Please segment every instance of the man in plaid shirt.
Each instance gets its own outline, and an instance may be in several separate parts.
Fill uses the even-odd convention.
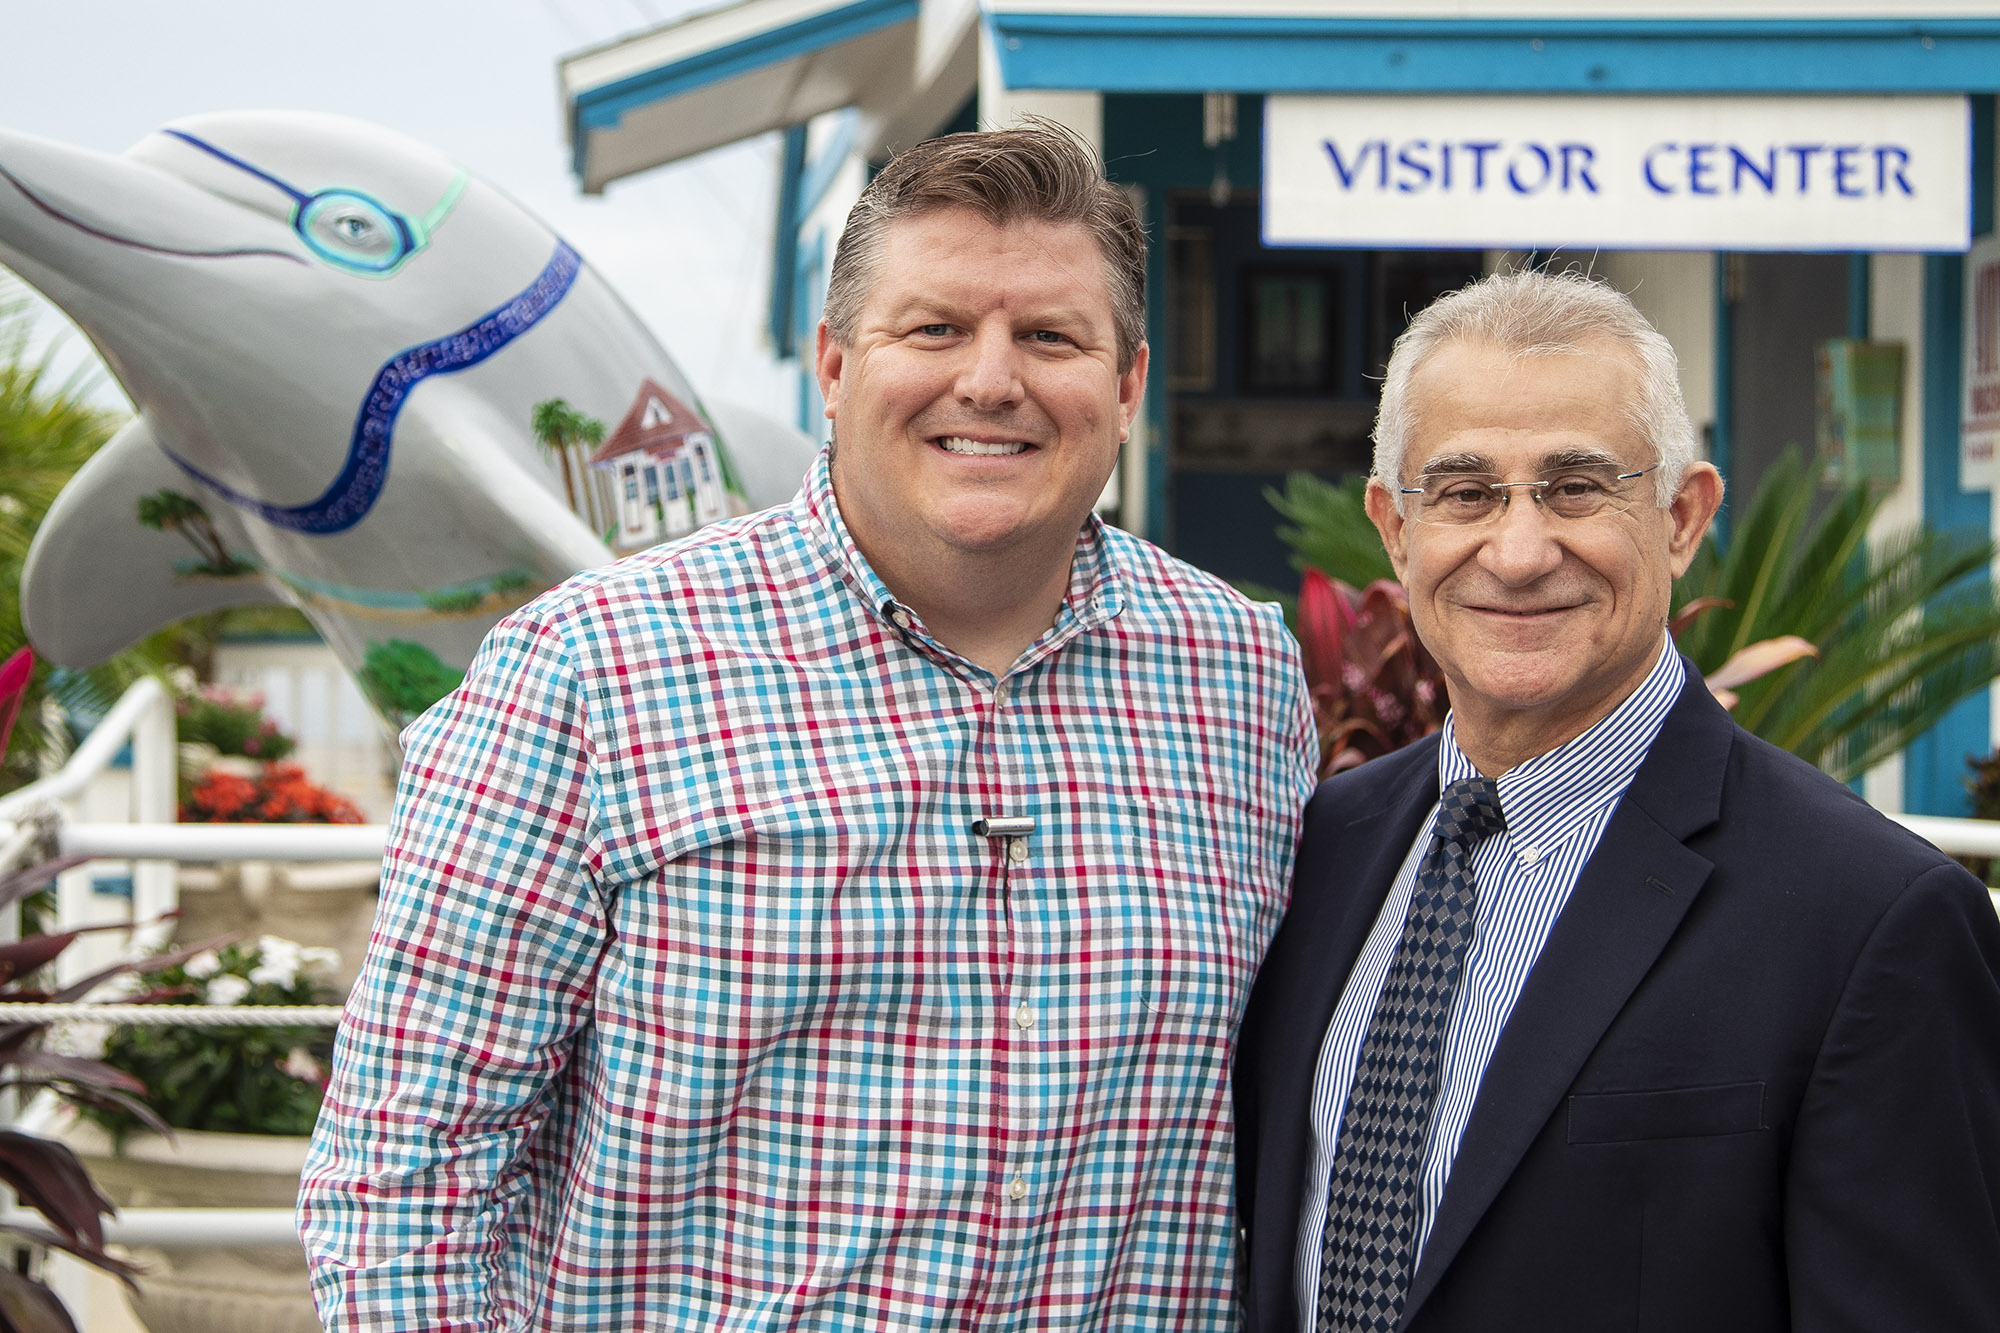
[[[1281,910],[1315,747],[1295,650],[1277,615],[1092,516],[1145,384],[1143,227],[1086,148],[1041,125],[926,142],[885,168],[852,211],[833,268],[816,367],[836,438],[793,501],[572,579],[496,627],[460,689],[411,727],[375,935],[343,1027],[298,1210],[322,1318],[338,1330],[1229,1330],[1235,1327],[1229,1062],[1239,1010]]]

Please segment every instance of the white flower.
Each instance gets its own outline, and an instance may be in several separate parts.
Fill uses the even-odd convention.
[[[198,677],[192,668],[182,665],[168,667],[166,673],[167,679],[176,692],[185,695],[192,694],[198,686]]]
[[[216,974],[221,969],[221,962],[218,952],[213,949],[206,949],[187,960],[183,967],[187,975],[198,980],[206,979]]]
[[[265,934],[258,941],[259,963],[249,972],[249,980],[254,984],[271,984],[288,989],[296,984],[299,970],[303,961],[303,949],[296,942]]]
[[[251,991],[251,982],[233,974],[223,974],[210,981],[204,990],[203,1003],[212,1006],[231,1006],[241,1003]]]
[[[336,970],[340,965],[340,955],[338,950],[328,947],[305,947],[300,952],[301,965],[306,969],[330,972]]]
[[[325,1071],[318,1061],[304,1047],[294,1047],[279,1067],[282,1071],[293,1078],[309,1082],[321,1082],[325,1077]]]

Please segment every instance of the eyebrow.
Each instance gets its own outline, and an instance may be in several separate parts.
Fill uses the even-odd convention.
[[[950,299],[918,294],[883,310],[881,319],[884,323],[899,324],[920,316],[935,316],[925,322],[960,323],[966,318],[965,308]],[[1017,321],[1020,327],[1076,334],[1089,331],[1091,327],[1089,314],[1083,307],[1071,305],[1057,305],[1030,312],[1035,318],[1023,318]]]
[[[1452,475],[1499,475],[1501,470],[1495,460],[1489,456],[1473,453],[1441,455],[1426,462],[1417,474],[1419,479]],[[1538,471],[1545,473],[1566,469],[1596,467],[1623,468],[1625,463],[1609,451],[1586,449],[1567,449],[1545,455],[1540,461]]]

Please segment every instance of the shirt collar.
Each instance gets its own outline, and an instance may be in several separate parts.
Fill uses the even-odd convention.
[[[792,517],[825,566],[839,575],[876,617],[949,654],[931,638],[915,611],[900,602],[881,580],[854,541],[840,513],[831,482],[831,446],[822,446],[791,506]],[[1122,582],[1104,522],[1092,512],[1081,529],[1072,562],[1068,590],[1051,629],[1023,654],[1015,669],[1024,669],[1050,654],[1079,634],[1105,625],[1123,609]]]
[[[1677,698],[1685,678],[1684,662],[1668,637],[1658,661],[1636,690],[1603,719],[1565,744],[1516,766],[1497,780],[1508,841],[1515,847],[1544,854],[1588,821],[1593,812],[1624,794]],[[1456,744],[1454,715],[1447,715],[1439,757],[1440,790],[1459,780],[1478,776],[1477,769]]]

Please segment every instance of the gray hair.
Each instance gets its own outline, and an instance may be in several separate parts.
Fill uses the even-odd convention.
[[[1671,503],[1687,467],[1697,460],[1696,434],[1684,403],[1674,348],[1620,291],[1581,273],[1526,269],[1487,276],[1441,298],[1417,314],[1396,342],[1387,366],[1375,431],[1374,474],[1396,491],[1409,441],[1419,426],[1418,413],[1410,398],[1410,382],[1431,354],[1450,342],[1485,343],[1518,358],[1578,352],[1597,341],[1609,341],[1630,352],[1639,375],[1638,393],[1626,409],[1636,430],[1654,451],[1659,467],[1655,477],[1657,500],[1662,508]],[[1399,510],[1405,497],[1396,494]]]
[[[860,310],[874,284],[884,234],[894,222],[950,208],[968,208],[996,227],[1019,221],[1082,225],[1091,233],[1103,255],[1116,335],[1119,372],[1129,371],[1145,338],[1146,233],[1125,192],[1108,183],[1094,150],[1067,126],[1033,116],[1015,128],[954,134],[924,141],[897,156],[871,181],[849,213],[831,267],[823,317],[832,338],[843,347],[852,347]]]

